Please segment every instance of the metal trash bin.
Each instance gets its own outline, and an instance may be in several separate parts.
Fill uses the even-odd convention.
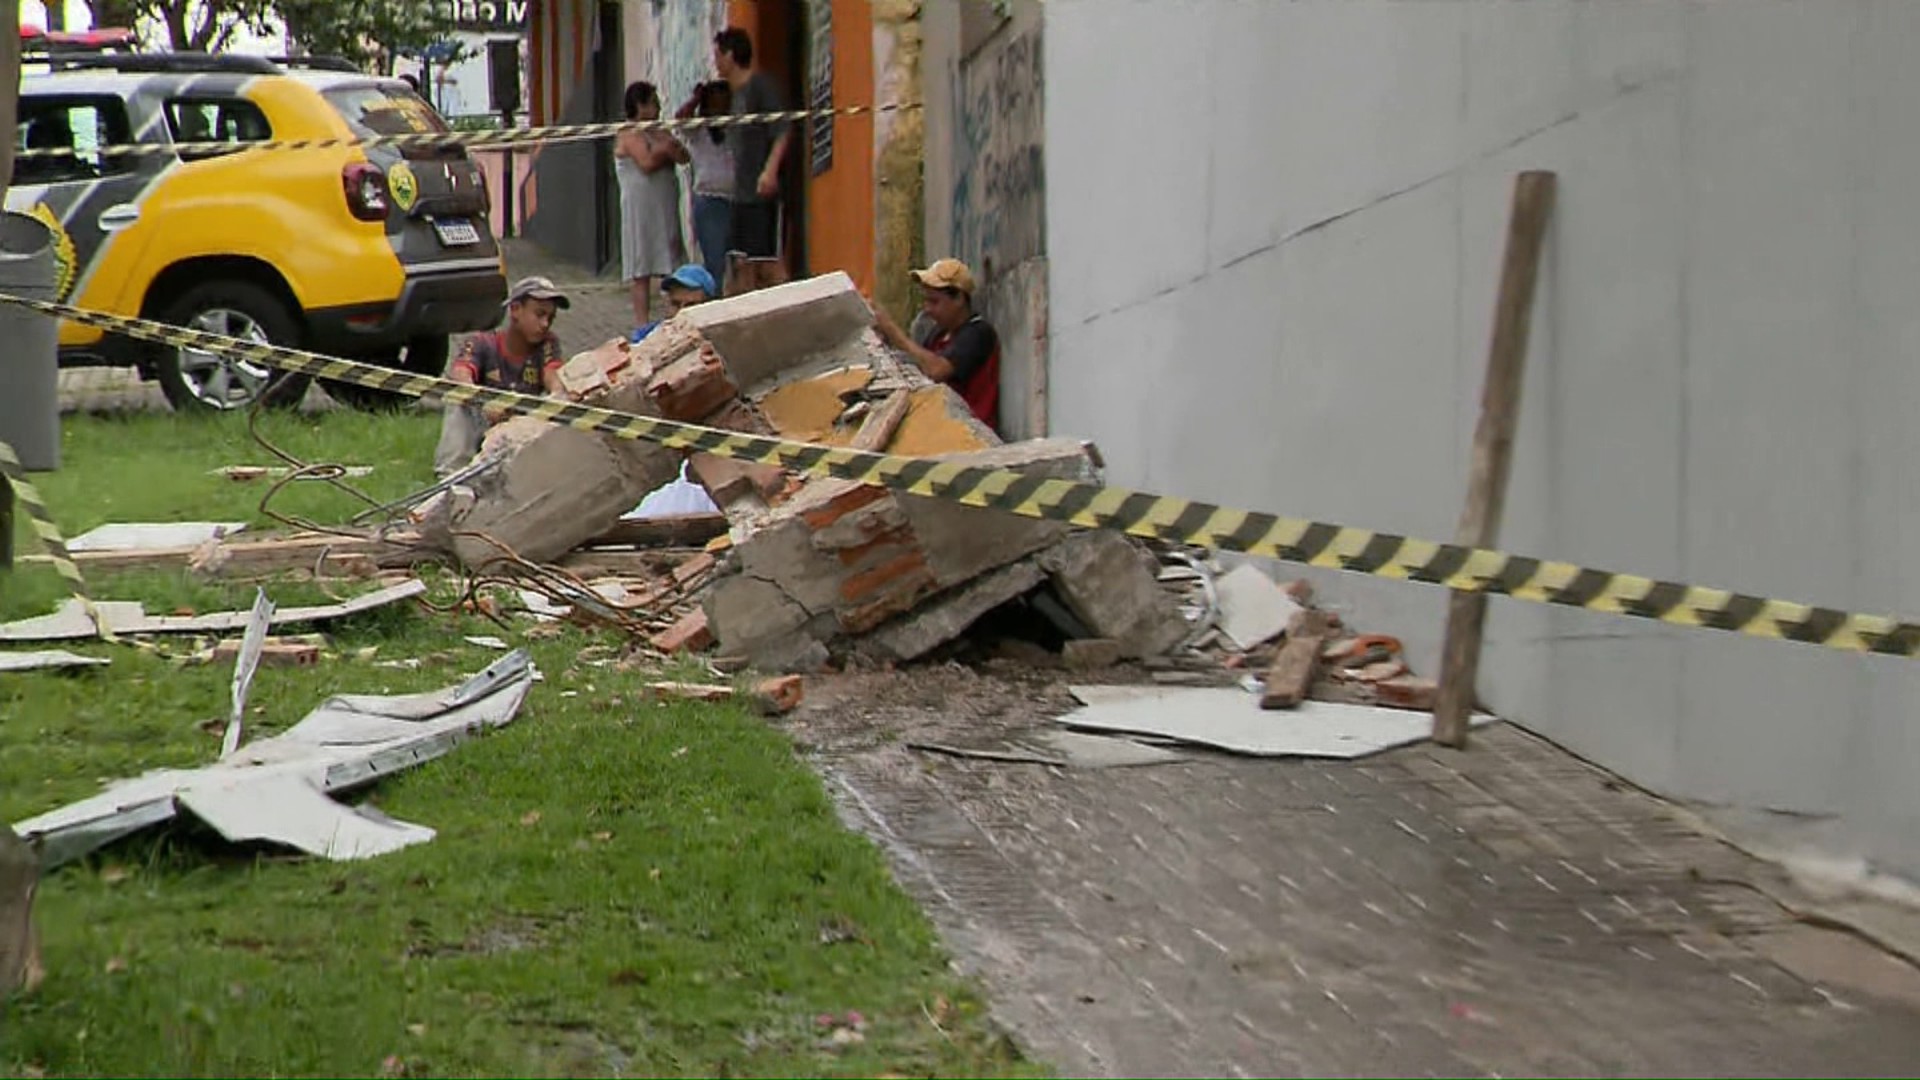
[[[61,429],[58,396],[58,320],[17,306],[0,304],[0,380],[8,387],[0,396],[0,440],[10,444],[28,471],[52,471],[60,466]],[[0,215],[0,292],[47,301],[56,300],[56,252],[54,231],[36,216],[8,211]]]

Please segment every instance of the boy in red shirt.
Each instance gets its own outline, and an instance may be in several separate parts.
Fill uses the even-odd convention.
[[[509,290],[504,328],[469,336],[448,368],[448,380],[529,394],[561,395],[558,373],[566,360],[552,327],[559,311],[570,308],[570,300],[547,278],[535,276],[522,279]],[[502,409],[450,404],[445,407],[442,432],[435,456],[435,475],[443,477],[465,466],[478,450],[487,430],[509,415]]]

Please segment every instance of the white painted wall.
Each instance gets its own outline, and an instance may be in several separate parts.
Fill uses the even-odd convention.
[[[1512,550],[1831,605],[1920,616],[1920,227],[1920,6],[1907,0],[1620,0],[1601,4],[1556,0],[1051,0],[1045,5],[1052,430],[1097,439],[1118,482],[1289,514],[1450,539],[1461,504],[1512,174],[1533,167],[1560,173],[1560,204],[1549,240],[1503,541]],[[1481,690],[1500,712],[1655,789],[1756,812],[1761,830],[1794,834],[1920,878],[1920,665],[1495,600]],[[1321,584],[1364,625],[1408,638],[1420,670],[1433,671],[1445,603],[1441,591],[1338,574]]]

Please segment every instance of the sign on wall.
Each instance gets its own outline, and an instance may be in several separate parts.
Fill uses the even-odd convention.
[[[520,32],[527,28],[532,0],[441,0],[458,29],[485,32]]]
[[[832,26],[831,0],[809,0],[809,19],[811,31],[809,58],[809,108],[816,110],[833,109],[834,48]],[[833,162],[834,116],[816,115],[810,122],[811,174],[817,176],[829,170]]]

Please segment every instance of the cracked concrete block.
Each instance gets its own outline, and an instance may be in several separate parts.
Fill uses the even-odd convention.
[[[474,479],[474,504],[451,525],[454,553],[469,568],[481,567],[502,557],[499,547],[469,533],[484,533],[524,558],[538,562],[551,561],[608,530],[648,492],[674,479],[679,473],[679,454],[650,443],[615,439],[552,425],[518,448],[498,469]]]
[[[1129,537],[1111,530],[1084,530],[1042,553],[1037,561],[1051,576],[1054,590],[1069,609],[1095,636],[1115,640],[1129,659],[1160,655],[1177,645],[1186,633],[1186,624],[1172,598],[1158,585],[1157,568],[1148,554]]]
[[[845,353],[849,362],[863,362],[867,356],[860,338],[872,328],[873,313],[847,273],[839,271],[686,308],[675,320],[698,332],[719,352],[736,384],[749,389],[828,354]]]
[[[1004,566],[1061,540],[1072,530],[1069,526],[922,496],[902,496],[902,510],[927,555],[927,561],[941,585],[950,588],[998,566]],[[1081,442],[1063,439],[1048,439],[1009,444],[964,454],[944,455],[940,460],[981,467],[1013,469],[1024,474],[1074,480],[1095,480],[1098,473]]]
[[[473,481],[474,504],[462,513],[450,513],[434,523],[434,532],[469,569],[483,566],[503,557],[498,546],[468,533],[484,533],[530,561],[548,562],[605,532],[648,493],[678,477],[683,454],[651,442],[580,431],[525,417],[514,417],[491,429],[483,443],[483,452],[501,451],[507,454],[501,467]],[[616,372],[595,403],[617,411],[694,422],[712,414],[732,417],[727,406],[737,403],[736,389],[718,358],[695,334],[680,332],[651,355],[629,350],[627,366]]]
[[[811,534],[810,542],[815,549],[828,554],[861,550],[890,535],[899,534],[908,527],[908,520],[897,499],[887,496],[855,509]]]
[[[838,586],[842,570],[837,560],[812,544],[813,532],[802,519],[790,518],[759,531],[746,543],[738,547],[743,574],[769,582],[781,582],[785,594],[810,615],[834,610],[839,595]],[[732,641],[726,629],[720,629],[720,640],[730,648]]]
[[[875,660],[902,662],[917,659],[961,635],[986,613],[1041,586],[1048,576],[1033,560],[1023,560],[979,577],[924,604],[911,613],[879,627],[860,641],[856,651]]]
[[[708,593],[703,605],[710,629],[727,654],[747,657],[753,666],[766,670],[780,670],[816,652],[808,646],[821,644],[802,630],[812,621],[810,613],[774,582],[742,573],[717,582]],[[821,645],[817,651],[820,663],[825,663],[826,649]]]

